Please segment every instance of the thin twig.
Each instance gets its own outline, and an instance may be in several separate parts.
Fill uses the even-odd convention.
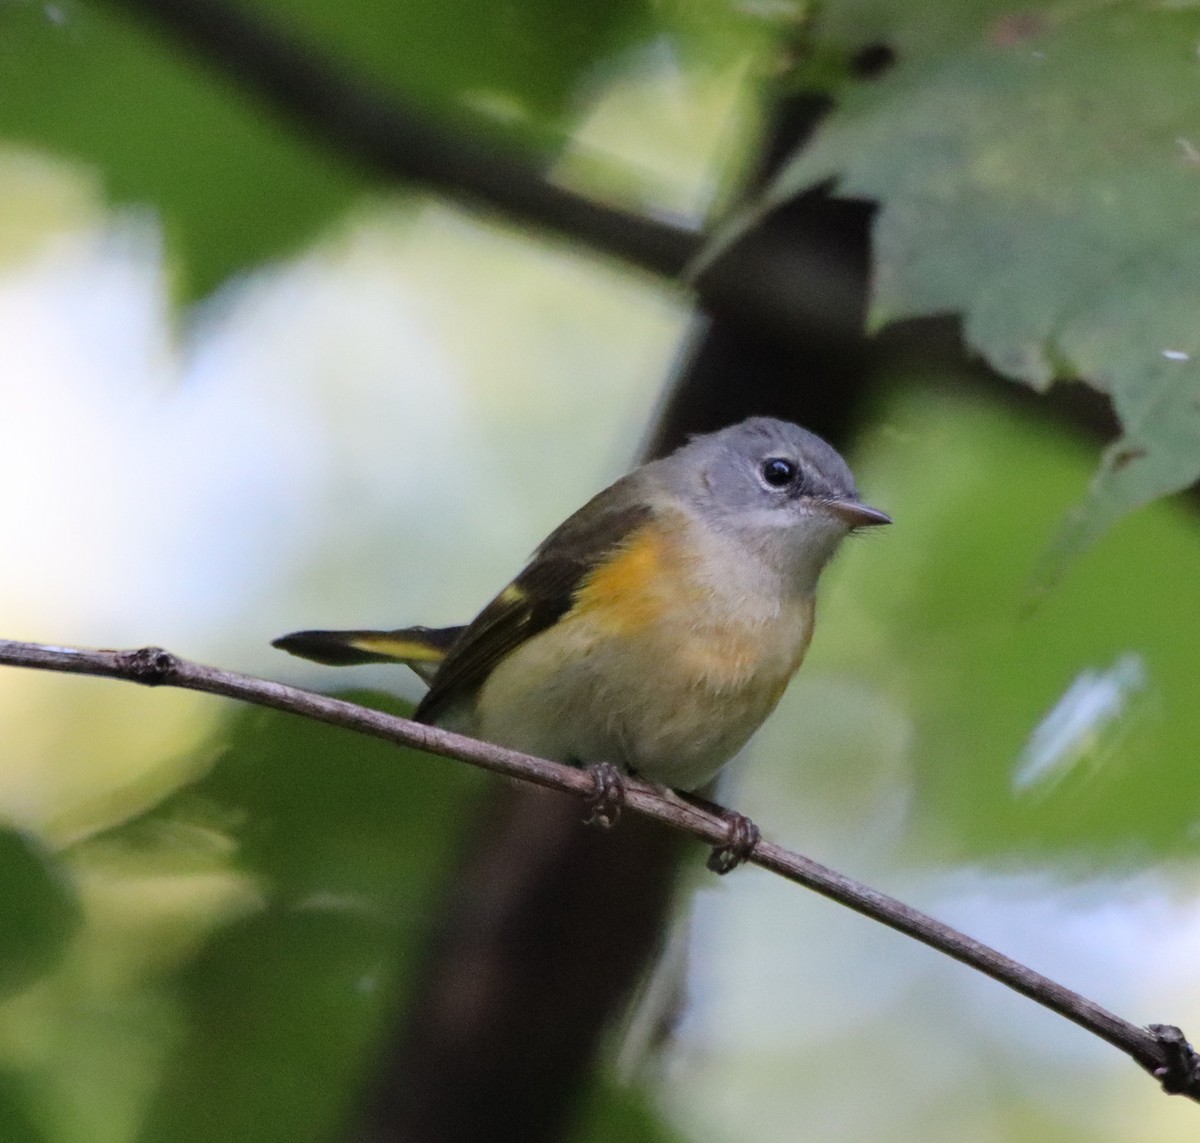
[[[581,770],[302,689],[185,661],[157,647],[126,651],[82,649],[0,640],[0,664],[120,679],[152,686],[162,685],[210,693],[284,711],[430,753],[463,761],[500,774],[583,797],[594,794],[593,778]],[[1079,1025],[1125,1053],[1160,1081],[1165,1091],[1200,1101],[1200,1059],[1177,1027],[1166,1025],[1139,1027],[1018,962],[899,901],[776,844],[762,840],[748,861],[815,891],[954,958]],[[626,779],[626,806],[631,809],[716,847],[728,842],[729,822],[718,813],[686,801],[669,791],[634,779]]]

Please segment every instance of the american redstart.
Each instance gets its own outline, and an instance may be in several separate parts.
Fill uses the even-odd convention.
[[[806,651],[813,633],[815,588],[820,574],[843,539],[855,529],[890,523],[889,516],[861,502],[846,462],[827,442],[796,425],[758,416],[711,434],[696,436],[668,457],[645,464],[595,496],[549,535],[520,574],[465,627],[295,632],[274,641],[274,646],[319,662],[339,665],[403,661],[430,684],[413,717],[528,753],[597,769],[597,784],[618,782],[612,767],[685,792],[704,788],[773,710]]]

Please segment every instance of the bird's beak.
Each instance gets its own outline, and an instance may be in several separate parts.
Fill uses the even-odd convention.
[[[858,528],[890,524],[893,520],[886,513],[855,500],[835,500],[823,502],[823,507],[851,528]]]

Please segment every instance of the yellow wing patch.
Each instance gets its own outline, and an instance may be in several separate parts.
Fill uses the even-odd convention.
[[[425,678],[431,665],[439,665],[464,629],[460,627],[442,628],[411,627],[394,630],[310,630],[295,632],[273,641],[273,646],[304,658],[331,665],[350,665],[381,662],[401,662],[411,666]]]
[[[419,638],[405,637],[388,633],[375,633],[371,632],[359,637],[351,638],[346,641],[347,646],[373,656],[409,663],[419,663],[440,662],[445,656],[445,648],[436,646]]]
[[[519,605],[527,599],[528,593],[514,581],[508,585],[499,595],[495,602],[504,607],[514,607]]]

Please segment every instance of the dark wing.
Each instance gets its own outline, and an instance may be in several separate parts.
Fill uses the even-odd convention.
[[[479,687],[497,664],[523,642],[554,624],[571,607],[575,594],[587,574],[649,518],[653,510],[637,497],[636,473],[604,490],[548,536],[524,570],[480,612],[449,650],[415,714],[416,720],[431,723],[447,708]]]

